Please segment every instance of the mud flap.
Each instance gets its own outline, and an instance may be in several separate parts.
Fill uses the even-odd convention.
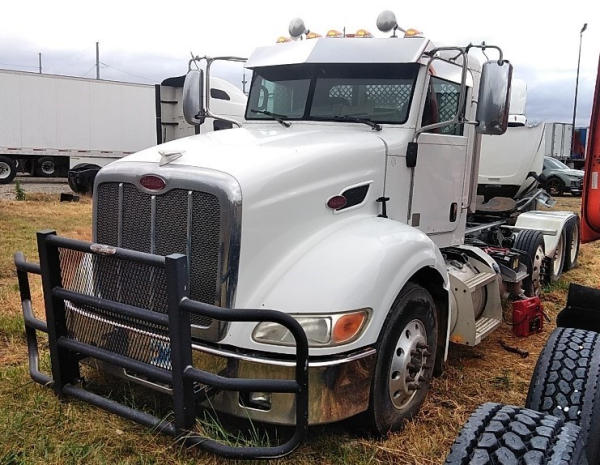
[[[594,331],[600,333],[600,290],[571,283],[569,289],[566,307],[557,315],[557,326]]]

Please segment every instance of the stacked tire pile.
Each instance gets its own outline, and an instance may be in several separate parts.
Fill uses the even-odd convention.
[[[529,389],[525,408],[494,403],[487,403],[479,407],[470,417],[452,446],[445,465],[541,465],[545,464],[576,465],[592,465],[600,463],[600,334],[589,330],[559,327],[551,335],[538,359]]]

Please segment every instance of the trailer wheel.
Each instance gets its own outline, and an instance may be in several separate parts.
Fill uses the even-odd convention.
[[[524,282],[524,290],[528,296],[535,296],[540,295],[542,286],[542,276],[543,263],[545,255],[545,248],[543,235],[540,231],[532,230],[522,230],[517,236],[514,242],[513,247],[526,253],[529,257],[531,261],[531,269],[528,270],[529,275]]]
[[[525,408],[494,403],[486,403],[477,408],[464,425],[455,441],[445,462],[446,465],[475,465],[486,464],[509,465],[587,465],[585,447],[580,428],[553,416]]]
[[[372,384],[369,408],[365,414],[367,422],[372,432],[379,436],[385,436],[388,432],[400,429],[406,420],[412,418],[419,410],[429,390],[434,367],[437,344],[437,315],[433,298],[425,288],[409,282],[399,294],[384,325],[383,333],[378,344],[378,355],[375,372]]]
[[[35,168],[35,175],[41,177],[50,177],[55,176],[57,171],[56,162],[52,157],[41,157],[36,161]]]
[[[579,224],[579,217],[573,216],[565,223],[565,249],[564,270],[566,271],[576,268],[580,245]]]
[[[0,156],[0,184],[8,184],[13,180],[17,173],[16,164],[14,160],[8,157]]]
[[[600,415],[600,334],[593,331],[569,328],[557,328],[551,334],[538,359],[531,381],[526,402],[526,407],[553,415],[567,422],[575,424],[581,427],[583,440],[586,444],[588,459],[590,464],[600,463],[600,423],[598,419]]]

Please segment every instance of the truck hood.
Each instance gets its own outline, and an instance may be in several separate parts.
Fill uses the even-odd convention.
[[[383,195],[386,157],[386,147],[379,135],[367,126],[356,124],[333,124],[294,122],[291,127],[285,128],[276,123],[249,125],[243,128],[226,130],[180,139],[133,154],[108,166],[113,175],[121,169],[124,173],[133,161],[147,166],[148,173],[160,174],[177,165],[185,168],[191,182],[207,170],[227,173],[239,182],[242,200],[242,227],[238,286],[236,296],[236,306],[262,306],[262,298],[276,279],[303,254],[306,249],[357,217],[376,216],[381,208],[376,199]],[[366,197],[359,205],[336,213],[327,207],[327,200],[351,187],[369,184]],[[178,152],[182,155],[165,166],[159,166],[161,152]],[[260,284],[254,279],[244,279],[249,276],[265,276]]]

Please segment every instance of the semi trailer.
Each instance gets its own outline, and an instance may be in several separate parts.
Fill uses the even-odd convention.
[[[170,78],[157,85],[151,85],[17,71],[0,70],[0,123],[3,129],[0,133],[0,184],[10,183],[18,172],[44,177],[67,177],[69,170],[88,173],[86,179],[94,182],[89,170],[94,171],[117,159],[145,148],[194,132],[194,127],[184,124],[177,98],[184,78]],[[214,104],[222,114],[240,117],[246,96],[235,86],[224,80],[215,77],[211,91]],[[70,185],[77,191],[82,191],[84,175],[78,175]],[[211,120],[197,129],[202,132],[222,128]]]
[[[291,452],[302,442],[309,425],[329,423],[356,416],[375,433],[383,436],[417,414],[434,377],[442,373],[451,342],[474,347],[503,323],[502,302],[538,298],[544,279],[556,279],[563,270],[576,265],[579,240],[577,214],[534,210],[531,203],[551,201],[542,190],[516,201],[509,197],[477,197],[481,137],[499,137],[508,127],[512,68],[499,47],[486,44],[438,47],[414,29],[402,29],[388,10],[377,18],[377,29],[392,36],[376,38],[364,28],[353,34],[331,30],[323,37],[308,30],[300,19],[291,22],[288,36],[254,51],[245,64],[253,75],[243,123],[218,114],[209,99],[212,65],[219,60],[247,61],[236,57],[194,57],[181,90],[185,121],[196,127],[210,117],[234,125],[232,129],[181,138],[125,157],[102,169],[95,178],[93,204],[93,243],[71,240],[48,230],[38,233],[39,265],[26,261],[20,252],[15,257],[29,344],[31,377],[37,382],[51,386],[59,396],[72,396],[170,434],[215,453],[236,458],[280,457]],[[92,359],[100,369],[172,396],[174,421],[167,421],[87,390],[80,381],[80,363]],[[199,409],[270,424],[291,426],[293,433],[282,444],[238,448],[207,438],[193,428]],[[27,273],[41,273],[47,321],[32,317]],[[39,372],[36,331],[48,332],[52,374]],[[497,54],[482,64],[475,51]]]

